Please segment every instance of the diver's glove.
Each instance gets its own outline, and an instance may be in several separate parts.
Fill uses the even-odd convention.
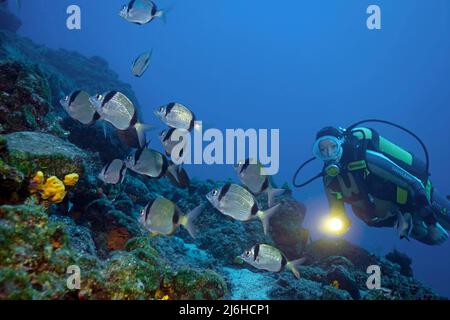
[[[396,225],[400,239],[405,239],[409,241],[410,241],[409,238],[413,228],[413,222],[412,215],[408,212],[403,214],[399,210],[397,215],[398,219]]]

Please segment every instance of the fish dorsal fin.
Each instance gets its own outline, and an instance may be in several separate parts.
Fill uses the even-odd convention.
[[[221,189],[218,197],[218,201],[220,202],[222,198],[226,195],[229,190],[231,186],[231,183],[228,183],[224,185]]]
[[[132,0],[128,5],[127,13],[129,13],[132,8],[133,8],[136,1],[137,0]]]

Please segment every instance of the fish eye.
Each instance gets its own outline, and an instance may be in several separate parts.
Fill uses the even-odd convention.
[[[64,100],[67,101],[69,100],[69,96],[65,96]]]
[[[164,107],[162,107],[158,110],[161,112],[164,112]]]
[[[100,100],[104,97],[100,94],[96,94],[98,95],[96,96],[97,100]]]
[[[213,196],[217,196],[218,192],[217,188],[216,190],[215,188],[212,192]]]

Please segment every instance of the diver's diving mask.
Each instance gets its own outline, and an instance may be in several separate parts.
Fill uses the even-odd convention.
[[[343,153],[343,147],[342,149],[343,140],[333,136],[324,136],[318,139],[317,139],[313,147],[313,152],[316,157],[317,158],[325,162],[338,161],[341,157]]]
[[[338,162],[343,154],[343,149],[342,145],[344,140],[333,136],[324,136],[316,140],[313,148],[313,152],[316,157],[317,158],[325,162],[324,173],[328,176],[335,177],[341,172],[340,167]]]

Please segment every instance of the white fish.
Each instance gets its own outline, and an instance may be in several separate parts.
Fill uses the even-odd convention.
[[[163,17],[164,13],[163,11],[158,9],[155,3],[149,0],[131,0],[128,4],[123,6],[121,12],[120,10],[119,16],[130,22],[135,24],[142,25],[146,24],[158,17]]]
[[[260,210],[255,198],[249,191],[239,185],[227,183],[218,190],[214,189],[206,196],[210,203],[223,214],[231,217],[239,221],[248,221],[257,218],[259,218],[262,222],[265,234],[267,234],[269,229],[269,222],[270,218],[277,210],[280,204],[277,205],[264,211]]]
[[[78,90],[73,92],[60,101],[60,103],[68,114],[72,118],[78,121],[83,124],[87,125],[92,123],[99,118],[99,115],[97,114],[95,106],[91,102],[89,94],[86,91]]]
[[[162,197],[160,197],[149,203],[142,211],[139,221],[148,231],[164,235],[170,235],[174,234],[178,227],[182,225],[194,239],[196,235],[196,231],[193,222],[196,218],[203,210],[203,206],[201,205],[197,207],[186,215],[184,215],[178,207],[171,201]]]
[[[287,190],[273,188],[270,179],[269,175],[264,175],[264,168],[258,161],[250,159],[246,159],[245,161],[239,161],[235,168],[237,174],[240,180],[253,194],[258,195],[266,191],[268,198],[268,205],[269,207],[273,206],[274,201],[274,197],[282,194]]]
[[[132,68],[132,74],[137,77],[141,77],[149,67],[150,61],[152,54],[153,51],[149,52],[142,53],[138,58],[137,57],[133,63]]]
[[[125,162],[128,168],[133,171],[139,174],[147,176],[151,178],[158,179],[168,175],[169,173],[174,177],[178,177],[178,167],[170,163],[166,157],[158,151],[147,148],[143,148],[132,151],[126,159]]]
[[[126,172],[127,168],[124,162],[125,161],[123,161],[119,159],[115,159],[104,167],[98,176],[99,179],[108,184],[117,184],[122,183],[125,177]]]
[[[98,94],[94,97],[91,97],[90,100],[95,107],[101,119],[106,121],[110,123],[115,127],[120,130],[126,130],[131,126],[132,122],[135,118],[136,109],[134,105],[127,96],[120,92],[116,91],[112,91],[102,94]]]
[[[244,253],[240,256],[244,261],[253,266],[259,269],[266,270],[272,272],[279,272],[283,271],[286,267],[292,271],[296,278],[301,278],[298,270],[298,266],[302,264],[306,260],[303,258],[292,261],[288,261],[284,254],[276,248],[266,244],[257,244],[252,248]]]
[[[155,111],[155,115],[163,122],[167,125],[172,128],[180,129],[184,129],[190,131],[194,128],[196,118],[194,114],[188,108],[181,104],[177,103],[169,103],[168,105],[160,107],[159,109]]]
[[[190,133],[185,129],[179,129],[171,128],[161,132],[159,137],[162,145],[164,149],[166,156],[171,157],[173,161],[177,163],[181,163],[185,155],[185,149],[187,145],[188,140],[186,136]],[[176,139],[177,136],[180,139]]]

